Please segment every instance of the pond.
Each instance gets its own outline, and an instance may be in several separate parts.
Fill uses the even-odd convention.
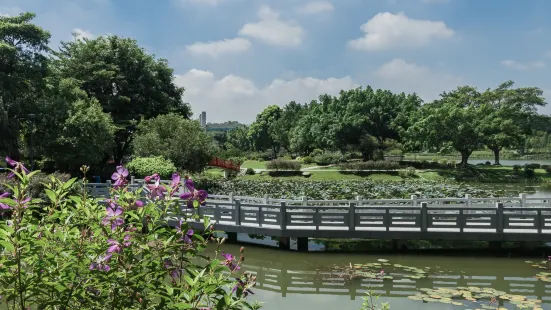
[[[370,289],[381,296],[379,300],[389,302],[392,310],[451,309],[486,308],[490,303],[492,295],[505,296],[496,300],[501,309],[517,309],[511,302],[519,302],[523,297],[542,300],[541,309],[546,309],[551,309],[551,284],[534,278],[539,271],[526,262],[525,258],[454,257],[444,256],[347,254],[341,253],[305,253],[291,252],[248,246],[243,269],[257,275],[257,285],[253,299],[264,302],[263,309],[267,310],[284,309],[316,309],[320,310],[349,309],[359,309],[366,292]],[[358,278],[348,281],[332,268],[345,268],[368,263],[374,263],[376,271],[386,269],[385,274],[393,279],[362,279]],[[468,297],[479,298],[475,302],[456,297],[451,300],[457,304],[438,300],[461,291],[469,293]],[[238,253],[239,245],[224,245],[224,250]],[[423,273],[424,277],[415,276],[407,277],[408,270]],[[429,302],[425,302],[408,298],[415,295],[428,298]],[[422,290],[444,288],[435,293]],[[534,261],[538,262],[542,259],[535,257]],[[381,264],[380,259],[389,260]],[[532,306],[528,309],[539,309]]]

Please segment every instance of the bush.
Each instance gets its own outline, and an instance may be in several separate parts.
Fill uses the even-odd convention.
[[[334,155],[326,153],[322,154],[314,157],[314,162],[319,166],[325,166],[333,164],[337,164],[341,162],[342,162],[342,156],[338,155]]]
[[[538,169],[540,168],[540,164],[536,163],[528,163],[523,166],[526,168],[528,168],[533,170]]]
[[[545,165],[541,165],[540,168],[545,170],[551,166],[547,165],[543,164]]]
[[[113,190],[111,198],[116,198],[108,206],[83,195],[73,199],[65,199],[75,179],[65,182],[57,181],[47,188],[48,198],[41,206],[31,197],[28,185],[34,176],[24,175],[14,181],[16,197],[2,200],[2,209],[8,209],[12,214],[12,221],[0,221],[0,242],[2,246],[0,288],[1,303],[13,304],[15,309],[40,309],[46,307],[54,309],[105,309],[107,304],[112,309],[175,309],[184,305],[194,305],[187,308],[202,309],[221,304],[225,310],[250,309],[254,306],[245,299],[254,285],[254,278],[248,273],[236,272],[245,258],[236,258],[230,254],[220,255],[219,247],[211,258],[205,252],[209,242],[214,241],[215,247],[223,241],[212,236],[212,226],[206,224],[204,229],[193,228],[189,220],[197,221],[200,216],[185,212],[181,221],[168,222],[177,229],[167,229],[166,224],[166,213],[181,212],[182,205],[179,199],[186,199],[183,206],[195,210],[205,203],[203,191],[198,196],[173,197],[180,183],[179,177],[173,179],[174,186],[167,195],[154,195],[152,190],[146,197],[140,192],[131,191],[123,185]],[[45,210],[44,216],[38,220],[33,213]],[[115,178],[123,184],[129,180],[114,174]],[[181,292],[201,292],[201,298],[196,294],[187,294]],[[155,178],[150,186],[154,187]]]
[[[314,149],[310,154],[311,157],[314,157],[319,156],[325,153],[324,152],[324,151],[320,149]]]
[[[252,168],[247,168],[245,172],[246,175],[255,175],[255,170]]]
[[[340,170],[359,171],[368,170],[366,171],[379,170],[396,170],[400,168],[399,162],[389,161],[367,161],[365,162],[361,162],[343,163],[338,166]]]
[[[491,162],[490,161],[486,161],[485,164],[485,165],[490,166],[491,164]]]
[[[513,165],[513,171],[518,172],[522,167],[519,165]]]
[[[534,169],[527,167],[524,168],[524,172],[526,176],[526,177],[530,178],[534,177],[535,173]]]
[[[551,174],[551,167],[549,166],[548,166],[544,168],[545,172],[549,174]]]
[[[301,167],[301,163],[297,162],[298,161],[293,161],[281,159],[276,159],[266,163],[266,169],[270,170],[279,171],[300,171]]]
[[[176,172],[177,170],[175,166],[171,161],[164,158],[160,156],[154,157],[138,157],[129,162],[126,167],[132,175],[138,178],[143,178],[158,172],[162,179],[167,179],[171,177],[172,173]]]
[[[310,164],[314,163],[314,159],[311,157],[309,156],[305,156],[301,158],[301,162],[304,164]]]
[[[412,167],[407,167],[406,169],[402,170],[399,171],[399,176],[403,178],[407,178],[416,176],[416,169]]]
[[[242,166],[241,165],[248,159],[245,157],[230,157],[226,159],[232,162],[236,165]]]

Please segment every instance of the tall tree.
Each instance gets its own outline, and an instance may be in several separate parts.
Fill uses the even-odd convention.
[[[278,154],[282,143],[279,140],[274,128],[278,121],[281,117],[283,112],[279,106],[275,105],[270,105],[257,115],[255,122],[253,122],[249,128],[248,136],[253,146],[256,151],[265,151],[269,149],[272,151],[274,158]]]
[[[227,136],[226,149],[232,149],[230,148],[237,149],[243,151],[251,151],[251,145],[250,140],[248,137],[249,126],[240,126],[228,131]]]
[[[205,132],[197,120],[189,120],[180,115],[174,114],[166,114],[141,122],[137,128],[137,134],[133,142],[133,146],[134,155],[140,157],[161,156],[172,161],[178,168],[191,172],[198,172],[204,169],[216,151],[216,146],[212,136]]]
[[[31,13],[25,13],[12,17],[0,15],[0,133],[0,153],[9,154],[15,158],[19,158],[19,141],[21,125],[21,120],[27,118],[27,114],[34,112],[34,103],[41,95],[45,85],[43,80],[48,74],[48,61],[47,56],[50,33],[31,22],[36,16]]]
[[[106,113],[110,113],[117,127],[114,155],[116,162],[120,161],[128,152],[133,138],[133,126],[142,119],[150,119],[162,114],[173,113],[179,114],[186,118],[191,116],[190,106],[182,101],[184,89],[175,85],[173,72],[165,59],[157,59],[139,46],[135,40],[113,36],[106,36],[90,40],[76,40],[72,42],[62,42],[60,50],[55,53],[55,73],[61,78],[71,78],[80,82],[82,88],[88,95],[97,99]]]

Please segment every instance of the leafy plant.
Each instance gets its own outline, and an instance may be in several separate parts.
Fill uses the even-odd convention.
[[[14,181],[6,186],[9,192],[0,195],[0,211],[11,213],[9,220],[0,222],[0,290],[1,302],[9,309],[148,309],[259,309],[258,304],[251,304],[246,299],[255,283],[255,277],[240,270],[244,259],[242,247],[239,259],[228,253],[221,253],[217,247],[212,258],[203,254],[209,241],[219,246],[225,240],[213,238],[214,226],[204,217],[204,228],[192,227],[190,220],[199,220],[195,212],[181,212],[181,201],[191,210],[199,208],[206,203],[207,191],[196,189],[192,180],[187,177],[181,180],[179,174],[173,174],[171,185],[161,185],[157,173],[146,178],[147,187],[133,191],[127,187],[128,170],[120,165],[112,176],[114,183],[109,199],[101,201],[88,196],[85,177],[80,187],[74,178],[64,182],[53,177],[45,186],[46,201],[42,201],[30,196],[29,185],[37,172],[30,172],[20,163],[8,159],[13,169],[8,177]],[[71,195],[68,190],[76,186],[80,191],[80,195]],[[183,182],[185,191],[180,197],[174,197]],[[33,215],[37,212],[46,212],[39,220]],[[84,165],[81,170],[85,176],[89,168]],[[180,220],[166,220],[178,216]]]
[[[176,167],[174,165],[170,160],[166,159],[161,156],[156,156],[152,157],[139,157],[135,158],[126,165],[131,174],[139,178],[143,178],[147,176],[152,175],[156,173],[163,178],[169,178],[174,171],[176,171]]]
[[[368,171],[375,170],[395,170],[400,168],[399,163],[394,161],[364,161],[366,162],[361,162],[343,163],[339,165],[339,169],[344,170],[351,170],[360,171],[364,170]]]
[[[281,159],[276,159],[266,163],[266,169],[270,170],[279,171],[300,171],[301,167],[301,163],[296,161]]]

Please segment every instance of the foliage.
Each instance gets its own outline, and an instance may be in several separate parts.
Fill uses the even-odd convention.
[[[255,277],[240,271],[243,254],[237,260],[232,254],[216,252],[210,257],[203,254],[213,232],[213,227],[205,217],[204,230],[192,226],[187,220],[190,216],[196,220],[199,216],[181,212],[180,199],[186,200],[193,210],[205,203],[206,192],[196,190],[190,178],[183,181],[187,191],[178,198],[173,196],[180,186],[180,177],[175,174],[171,185],[161,186],[152,175],[146,189],[133,192],[126,187],[128,171],[120,166],[112,176],[116,186],[110,193],[110,199],[102,202],[87,196],[85,187],[80,187],[81,193],[76,197],[67,191],[76,184],[74,179],[65,182],[52,178],[45,188],[47,199],[42,202],[29,195],[29,185],[36,172],[31,173],[18,163],[14,163],[15,183],[9,187],[12,194],[1,194],[0,209],[12,212],[10,221],[0,222],[0,244],[2,251],[0,258],[0,295],[8,309],[103,309],[107,306],[113,309],[254,309],[259,307],[245,300],[255,283]],[[166,216],[170,213],[180,214],[182,221],[170,224],[176,228],[167,227]],[[37,219],[33,213],[42,211],[40,203],[45,206],[44,216]],[[82,166],[82,172],[86,174],[88,167]],[[221,244],[224,239],[217,239],[216,244]]]
[[[240,166],[248,159],[245,157],[230,157],[226,159],[229,160],[235,164]]]
[[[182,169],[191,172],[198,172],[203,170],[216,152],[214,142],[210,136],[201,128],[198,121],[189,120],[182,116],[175,114],[169,114],[165,115],[160,115],[152,119],[146,120],[141,122],[137,129],[136,136],[133,143],[134,155],[141,157],[157,156],[161,156],[172,161],[178,169]]]
[[[297,158],[297,161],[299,161],[303,163],[304,164],[310,164],[314,163],[314,158],[313,158],[310,156],[303,156],[305,157],[301,157]]]
[[[171,160],[166,159],[161,156],[157,156],[155,157],[137,157],[133,159],[126,166],[130,173],[136,177],[141,178],[158,173],[161,178],[168,179],[176,169],[174,165]]]
[[[413,167],[408,167],[404,169],[399,171],[399,176],[403,178],[409,178],[417,176],[416,171],[417,170]]]
[[[318,166],[325,166],[333,164],[337,164],[342,161],[342,156],[337,155],[328,153],[324,153],[314,157],[313,160]]]
[[[255,170],[252,168],[247,168],[245,172],[246,175],[255,175]]]
[[[62,182],[66,182],[71,179],[71,175],[63,173],[56,172],[52,174],[48,174],[40,172],[37,172],[30,180],[27,189],[29,196],[43,200],[47,200],[47,196],[45,192],[45,184],[48,184],[52,178],[54,178]],[[16,181],[12,179],[8,179],[7,174],[0,174],[0,193],[10,192],[9,186],[14,186]]]
[[[414,181],[410,180],[401,182],[391,181],[363,181],[350,180],[328,181],[302,180],[268,180],[260,182],[251,180],[236,180],[221,182],[210,188],[213,194],[221,194],[226,195],[231,192],[238,196],[262,197],[266,194],[273,198],[294,199],[303,196],[316,200],[331,199],[345,199],[352,200],[359,196],[369,199],[382,199],[399,198],[408,199],[413,195],[425,198],[439,198],[452,197],[463,198],[468,193],[475,197],[486,197],[495,196],[492,191],[478,189],[467,185],[445,184],[438,182]]]
[[[239,126],[227,132],[226,143],[226,148],[229,149],[233,148],[238,149],[244,151],[250,151],[252,147],[251,146],[251,142],[248,136],[249,127],[245,126]]]
[[[75,40],[67,42],[62,42],[60,50],[55,53],[54,72],[59,79],[75,79],[89,96],[97,99],[106,113],[110,113],[117,127],[116,138],[115,161],[119,163],[123,156],[127,154],[133,138],[133,126],[142,119],[150,119],[162,114],[175,113],[187,118],[191,116],[190,106],[182,101],[184,89],[175,85],[173,72],[165,59],[156,59],[142,48],[132,39],[109,35],[93,39]]]
[[[249,128],[248,137],[255,151],[261,151],[272,150],[273,156],[276,157],[281,146],[280,137],[277,135],[280,129],[277,125],[277,121],[281,118],[282,110],[278,105],[272,105],[264,109],[261,113],[257,115],[255,122],[253,122]]]
[[[301,163],[296,161],[290,160],[280,159],[276,159],[266,163],[266,169],[270,170],[281,171],[299,171],[301,168]]]
[[[383,170],[389,171],[392,170],[396,170],[400,168],[399,162],[389,161],[367,161],[365,162],[357,162],[343,163],[339,165],[339,169],[345,171],[349,170],[358,171]]]
[[[20,131],[22,127],[21,121],[28,121],[27,115],[34,112],[36,99],[41,97],[45,88],[45,78],[49,75],[47,54],[51,33],[32,23],[35,15],[31,13],[23,13],[17,16],[8,16],[0,15],[0,133],[0,152],[9,154],[17,158],[19,154]]]

